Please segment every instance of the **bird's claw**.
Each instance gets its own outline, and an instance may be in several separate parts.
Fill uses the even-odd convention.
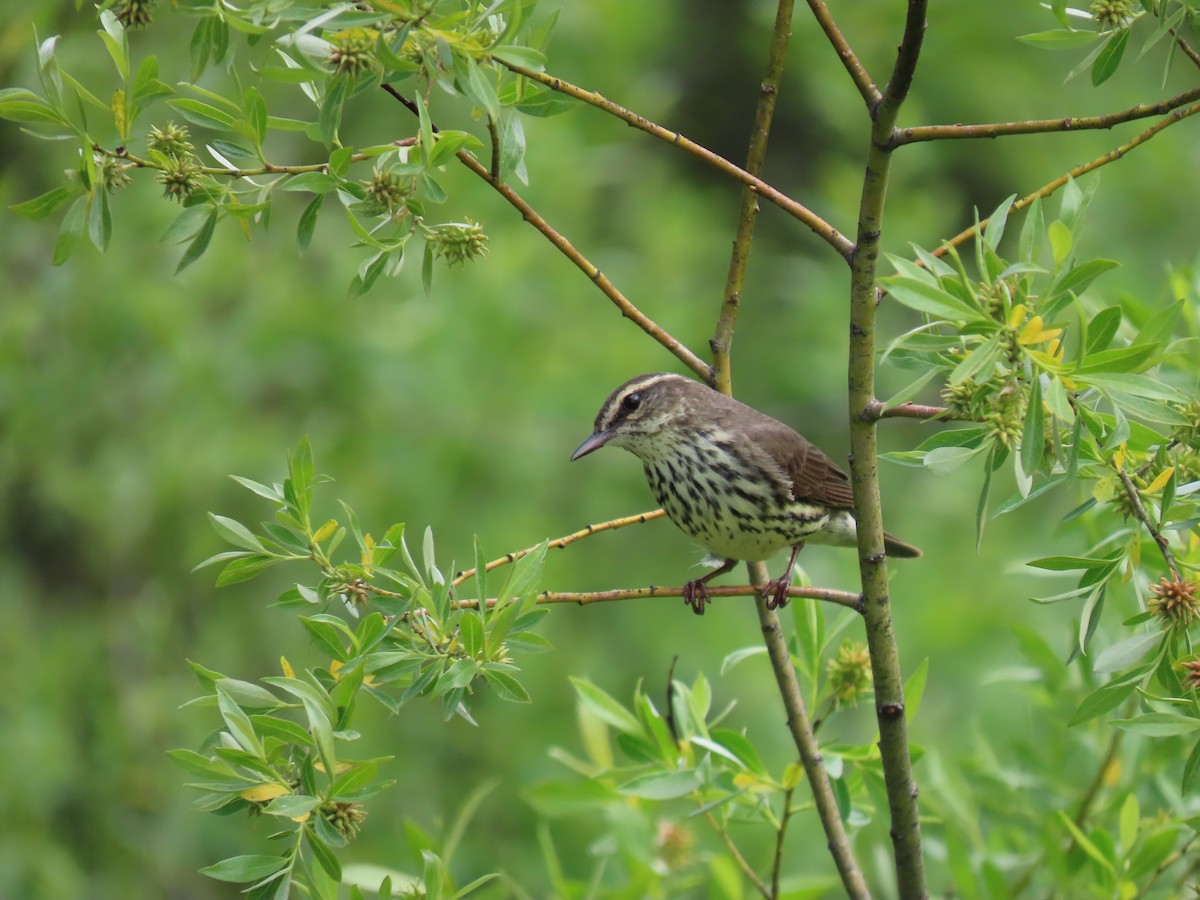
[[[696,615],[703,615],[707,603],[712,602],[705,579],[695,579],[685,583],[682,590],[683,602],[691,608]]]
[[[781,608],[787,604],[789,599],[788,592],[791,586],[790,578],[784,578],[769,580],[763,587],[763,595],[766,601],[767,608],[773,610]]]

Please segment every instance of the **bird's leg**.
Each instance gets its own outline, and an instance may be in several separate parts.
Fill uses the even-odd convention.
[[[788,591],[791,585],[791,577],[793,568],[800,552],[804,546],[804,542],[802,541],[793,546],[789,561],[781,577],[767,582],[763,587],[763,593],[768,609],[775,609],[785,606],[788,601]]]
[[[691,580],[684,584],[682,591],[684,603],[692,608],[695,614],[703,615],[706,603],[711,600],[707,586],[708,581],[733,569],[737,561],[733,559],[727,559],[723,565],[700,578]]]

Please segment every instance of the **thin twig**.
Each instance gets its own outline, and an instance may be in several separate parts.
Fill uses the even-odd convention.
[[[881,401],[873,401],[862,414],[868,421],[886,418],[910,418],[924,420],[949,420],[962,417],[947,407],[932,406],[913,403],[905,403],[890,407],[885,407]]]
[[[874,81],[867,72],[841,33],[823,0],[808,0],[808,4],[814,16],[838,55],[867,106],[872,109],[880,102],[881,95]]]
[[[907,900],[918,900],[927,896],[916,786],[912,770],[900,658],[891,615],[879,485],[877,423],[862,416],[875,400],[875,341],[878,294],[877,270],[888,182],[893,153],[888,144],[900,109],[912,84],[924,37],[927,0],[909,0],[904,31],[893,72],[873,115],[858,218],[856,249],[851,266],[850,341],[848,360],[848,410],[850,422],[851,476],[857,525],[860,572],[864,601],[864,623],[874,682],[880,753],[888,801],[898,894]]]
[[[848,261],[854,245],[847,237],[819,216],[787,195],[703,146],[676,132],[659,125],[609,100],[598,93],[581,88],[560,78],[497,59],[496,61],[518,74],[538,82],[555,91],[568,95],[616,117],[635,128],[667,142],[695,156],[723,173],[752,188],[763,197],[806,225]]]
[[[1137,487],[1123,468],[1117,467],[1116,472],[1123,486],[1135,514],[1157,545],[1172,575],[1176,581],[1180,581],[1180,574],[1176,560],[1170,548],[1168,539],[1163,535],[1160,529],[1152,520],[1142,501]]]
[[[538,595],[537,604],[571,603],[581,605],[593,603],[645,599],[674,598],[683,597],[683,588],[651,586],[645,588],[621,589],[587,592],[544,592]],[[788,597],[818,600],[832,603],[861,612],[861,596],[855,593],[825,588],[792,586],[788,591]],[[755,585],[711,586],[708,591],[711,597],[740,597],[756,595],[759,591]],[[480,605],[477,598],[458,600],[451,605],[455,608],[477,609]],[[485,599],[485,607],[494,607],[500,600],[494,597]],[[505,598],[505,602],[512,598]]]
[[[759,206],[756,191],[746,184],[742,192],[738,219],[721,309],[710,347],[712,351],[712,381],[715,388],[727,394],[732,392],[730,356],[735,325]],[[790,39],[794,0],[779,0],[768,55],[768,62],[762,83],[747,155],[745,170],[756,177],[760,176],[765,158],[771,125],[777,101],[787,46]]]
[[[771,880],[771,896],[777,898],[780,894],[780,881],[782,869],[784,842],[788,825],[792,815],[791,803],[795,788],[790,786],[784,791],[783,805],[776,837],[776,842]]]
[[[1122,145],[1091,161],[1076,167],[1015,202],[1011,209],[1012,213],[1024,208],[1037,199],[1049,196],[1071,180],[1120,159],[1132,150],[1166,128],[1200,111],[1200,102],[1190,106],[1175,110],[1153,125]],[[978,224],[965,229],[933,252],[933,256],[944,256],[950,247],[957,246],[973,237],[979,229],[986,227],[990,219],[983,219]]]
[[[553,228],[522,198],[510,187],[492,175],[488,168],[465,150],[459,150],[456,155],[460,162],[488,184],[522,214],[523,219],[536,229],[573,263],[609,298],[622,314],[664,347],[696,374],[707,380],[711,367],[642,312],[619,291],[612,282],[559,232]],[[387,83],[380,86],[411,111],[416,112],[416,105]]]
[[[809,782],[817,812],[823,827],[830,853],[834,860],[847,896],[856,900],[870,897],[866,883],[855,859],[822,758],[819,745],[814,735],[778,615],[767,607],[765,597],[756,594],[756,607],[765,643],[787,715],[787,723]],[[769,579],[764,563],[747,563],[751,580],[762,585]]]
[[[613,530],[632,525],[645,523],[664,516],[666,512],[660,508],[651,511],[611,520],[588,526],[580,530],[548,542],[548,549],[561,549],[577,541],[608,530]],[[498,567],[512,563],[533,551],[538,545],[506,554],[485,564],[485,571],[489,572]],[[477,568],[472,568],[457,573],[451,584],[453,588],[476,574]]]
[[[716,832],[739,868],[766,900],[771,900],[778,895],[777,891],[772,892],[766,884],[744,857],[727,831],[717,820],[710,810],[705,809],[703,815]]]
[[[1049,119],[966,125],[932,125],[895,129],[888,144],[893,147],[924,141],[993,138],[1005,136],[1105,129],[1127,122],[1167,113],[1200,99],[1200,88],[1195,88],[1155,103],[1140,104],[1108,114],[1086,117],[1062,117]]]

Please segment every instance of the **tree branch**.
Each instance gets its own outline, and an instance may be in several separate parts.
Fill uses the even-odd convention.
[[[763,197],[806,225],[848,261],[854,246],[847,237],[815,213],[760,179],[706,148],[681,135],[626,109],[595,92],[584,89],[556,77],[497,59],[496,61],[514,72],[615,116],[631,126],[669,143],[695,156],[725,174],[750,187]]]
[[[1159,548],[1169,570],[1176,581],[1182,580],[1180,574],[1176,560],[1170,548],[1168,540],[1154,523],[1150,517],[1141,499],[1139,491],[1129,475],[1120,467],[1115,467],[1117,475],[1121,482],[1132,507],[1135,515],[1145,528]]]
[[[459,149],[456,154],[459,161],[489,185],[523,215],[523,219],[535,228],[586,275],[609,298],[622,314],[669,351],[686,366],[705,380],[709,377],[710,367],[693,352],[638,309],[613,285],[611,281],[560,233],[554,229],[519,195],[468,152]],[[415,105],[389,84],[381,84],[382,88],[412,112],[416,112]]]
[[[719,822],[709,809],[703,809],[703,815],[717,833],[736,864],[742,872],[752,883],[765,900],[772,900],[779,895],[777,889],[773,891],[771,890],[744,857],[724,826]]]
[[[856,899],[870,897],[865,880],[854,857],[821,754],[819,745],[814,735],[778,616],[775,611],[767,607],[765,598],[759,592],[756,596],[756,608],[774,674],[788,716],[787,723],[798,751],[813,794],[815,805],[826,836],[829,850],[837,867],[847,896]],[[757,584],[765,584],[769,577],[764,563],[747,563],[751,580]]]
[[[868,421],[874,421],[884,418],[910,418],[924,420],[950,420],[962,418],[949,408],[911,403],[905,403],[892,407],[885,407],[883,403],[874,399],[863,412],[862,416]]]
[[[645,588],[622,589],[588,592],[557,592],[545,591],[538,595],[537,603],[541,605],[568,603],[583,605],[600,602],[683,597],[683,588],[650,586]],[[862,598],[858,594],[826,588],[792,586],[787,593],[789,598],[813,599],[833,603],[858,612],[862,612]],[[760,589],[754,585],[709,587],[710,597],[735,597],[756,596]],[[456,601],[451,605],[455,608],[478,609],[479,599],[471,598]],[[483,601],[486,607],[493,607],[502,599],[492,597]],[[392,596],[398,596],[387,592],[378,592]],[[368,587],[370,591],[377,592],[373,587]],[[502,598],[506,603],[510,598]]]
[[[1070,180],[1123,158],[1126,154],[1164,129],[1200,111],[1200,102],[1175,110],[1156,123],[1125,143],[1098,158],[1076,167],[1014,203],[1010,211],[1015,212],[1029,205],[1036,199],[1051,195]],[[960,245],[971,238],[990,221],[990,217],[964,230],[933,251],[934,256],[943,256],[950,247]]]
[[[893,73],[874,112],[859,211],[856,251],[852,261],[848,390],[851,450],[850,466],[857,524],[860,570],[863,591],[865,628],[875,687],[879,743],[890,812],[898,893],[907,900],[927,897],[916,788],[912,772],[900,660],[891,617],[878,473],[877,423],[861,415],[875,400],[875,331],[878,300],[877,269],[886,193],[892,156],[889,142],[898,113],[911,86],[924,37],[926,0],[909,0],[905,28]]]
[[[867,72],[841,33],[823,0],[808,0],[808,4],[812,12],[851,78],[869,109],[877,106],[881,96],[874,81]]]
[[[712,381],[715,388],[727,394],[732,394],[730,355],[735,325],[759,206],[755,190],[746,184],[742,191],[740,209],[721,310],[710,346],[712,353]],[[768,56],[768,63],[763,79],[747,156],[745,171],[756,177],[760,176],[765,157],[771,124],[776,106],[786,51],[790,37],[794,0],[779,0]]]
[[[642,524],[664,516],[666,512],[660,508],[651,511],[611,520],[593,525],[559,538],[551,540],[548,544],[548,549],[561,549],[581,539],[609,530],[613,530],[635,524]],[[498,567],[512,563],[531,552],[539,545],[527,548],[506,554],[485,564],[485,571],[489,572]],[[472,568],[456,573],[450,587],[457,586],[476,574],[477,568]]]
[[[776,842],[771,879],[771,897],[778,897],[780,892],[780,880],[782,868],[784,842],[787,830],[792,814],[791,803],[795,788],[790,786],[784,793],[783,804],[776,838]]]
[[[1108,114],[1088,117],[1063,117],[1050,119],[969,125],[933,125],[899,129],[893,133],[889,143],[893,147],[922,141],[991,138],[1004,136],[1105,129],[1130,121],[1166,113],[1200,99],[1200,88],[1193,88],[1174,97],[1150,104],[1141,104]]]

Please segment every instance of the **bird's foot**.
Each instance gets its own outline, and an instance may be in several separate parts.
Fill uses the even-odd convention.
[[[682,589],[683,602],[691,608],[696,615],[703,615],[706,604],[712,600],[704,577],[686,582]]]
[[[762,588],[762,592],[767,608],[773,610],[785,606],[789,601],[788,592],[791,586],[790,576],[768,581]]]

